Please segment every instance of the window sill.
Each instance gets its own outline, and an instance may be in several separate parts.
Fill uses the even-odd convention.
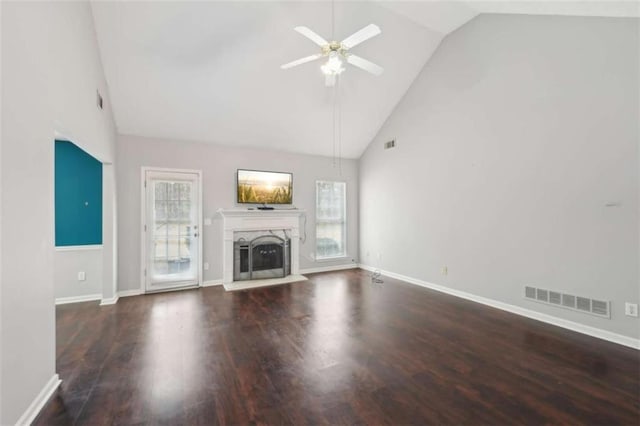
[[[315,260],[317,262],[326,262],[337,261],[346,259],[350,259],[352,257],[345,255],[339,255],[341,256],[327,257],[316,257]]]

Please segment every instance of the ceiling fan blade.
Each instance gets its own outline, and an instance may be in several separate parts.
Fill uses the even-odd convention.
[[[332,87],[335,85],[336,81],[336,75],[330,74],[325,76],[325,85],[328,87]]]
[[[346,56],[347,62],[355,66],[371,73],[377,76],[381,75],[383,73],[384,69],[376,64],[373,63],[367,60],[355,55],[350,54]]]
[[[324,46],[328,44],[328,42],[320,36],[310,29],[304,26],[299,26],[294,28],[294,30],[308,38],[320,46]]]
[[[347,49],[349,49],[377,35],[381,33],[381,29],[377,25],[373,24],[369,24],[369,25],[365,27],[343,40],[342,43]]]
[[[298,59],[288,63],[281,65],[280,69],[288,69],[305,63],[313,61],[322,57],[322,54],[314,54],[316,55],[312,55]]]

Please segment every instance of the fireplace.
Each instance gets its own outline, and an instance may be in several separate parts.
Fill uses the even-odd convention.
[[[284,238],[274,234],[261,235],[249,240],[242,237],[234,242],[234,269],[233,280],[238,281],[273,278],[282,278],[291,274],[291,249],[290,240],[285,233]]]
[[[223,219],[224,242],[223,247],[223,286],[228,291],[257,287],[262,278],[266,278],[262,285],[271,285],[306,280],[299,272],[300,220],[303,210],[291,209],[272,210],[268,211],[240,209],[221,209],[217,211]]]

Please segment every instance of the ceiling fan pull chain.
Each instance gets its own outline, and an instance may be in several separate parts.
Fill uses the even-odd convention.
[[[338,153],[337,151],[338,159],[338,167],[339,175],[342,176],[342,160],[341,156],[342,146],[342,119],[341,96],[341,90],[340,88],[341,76],[337,76],[336,87],[337,93],[338,123]]]
[[[334,41],[335,39],[335,0],[332,0],[331,3],[331,40]]]
[[[332,137],[333,141],[333,167],[336,167],[336,138],[337,133],[338,129],[337,122],[337,116],[338,94],[338,79],[336,76],[336,83],[333,87],[333,133]]]

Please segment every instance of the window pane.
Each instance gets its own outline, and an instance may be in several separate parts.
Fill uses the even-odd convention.
[[[343,182],[330,182],[318,181],[316,189],[317,193],[316,218],[316,246],[317,258],[321,259],[346,255],[346,184]]]
[[[338,224],[318,223],[316,229],[317,256],[320,258],[327,257],[332,257],[344,255],[343,238],[343,231],[344,225],[340,223]]]
[[[180,219],[181,213],[179,202],[180,201],[170,201],[168,202],[167,203],[167,220],[170,222],[174,222]]]
[[[188,183],[176,183],[177,192],[180,200],[190,200],[191,190],[191,185]]]
[[[179,204],[179,211],[180,219],[183,221],[190,222],[191,210],[191,202],[189,201],[180,201]]]
[[[156,221],[162,221],[166,220],[167,215],[167,211],[166,202],[164,201],[156,201],[155,204],[155,210],[154,212]]]
[[[169,185],[165,182],[157,182],[155,185],[155,199],[158,200],[166,200],[167,192],[167,185]]]

